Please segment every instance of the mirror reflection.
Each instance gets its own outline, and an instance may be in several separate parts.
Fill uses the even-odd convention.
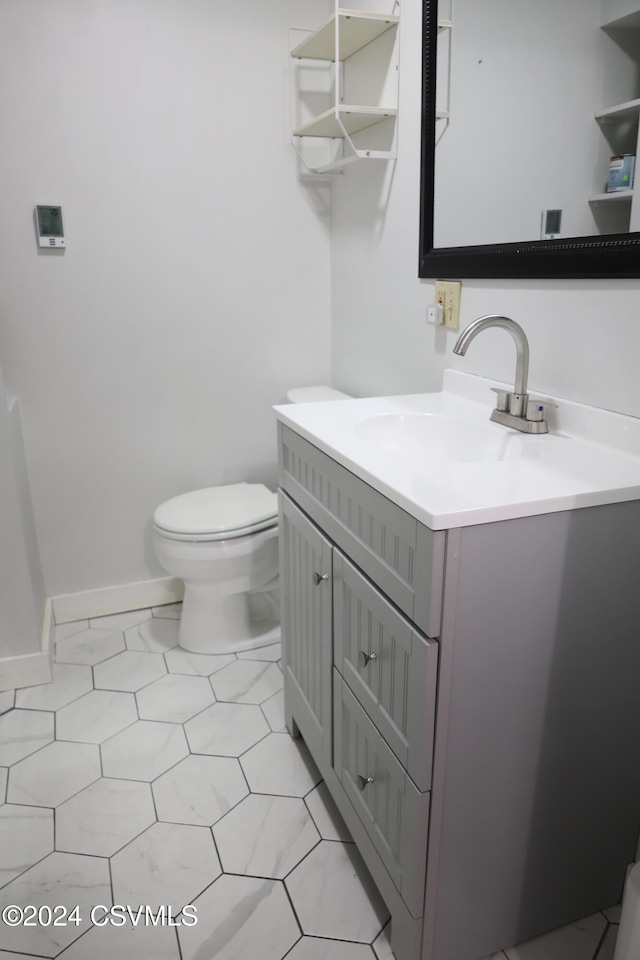
[[[640,107],[640,0],[475,0],[438,0],[436,137],[434,207],[434,248],[455,247],[617,234],[640,231],[640,198],[634,199],[633,181]]]

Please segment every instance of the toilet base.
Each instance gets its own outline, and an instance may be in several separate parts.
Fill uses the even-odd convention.
[[[193,583],[186,584],[178,633],[178,646],[191,653],[211,655],[236,653],[257,648],[279,642],[281,634],[279,620],[272,618],[251,618],[251,597],[249,593],[222,595],[207,583]]]

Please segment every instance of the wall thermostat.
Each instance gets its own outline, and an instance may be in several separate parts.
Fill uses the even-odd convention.
[[[551,240],[556,239],[560,236],[562,213],[562,209],[548,209],[542,211],[541,226],[541,239],[546,240]]]
[[[63,227],[61,206],[37,205],[35,209],[39,246],[48,248],[65,247],[65,243]]]

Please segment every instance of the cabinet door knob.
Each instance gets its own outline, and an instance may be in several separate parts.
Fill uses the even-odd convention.
[[[313,576],[313,581],[316,586],[320,584],[320,583],[329,579],[329,575],[325,573],[324,575],[314,571]]]
[[[357,778],[358,779],[358,783],[360,791],[364,791],[367,785],[374,783],[374,777],[371,776],[365,777],[359,774]]]
[[[362,667],[366,667],[370,661],[374,661],[377,660],[377,655],[375,652],[371,653],[368,653],[360,649],[358,656],[359,665]]]

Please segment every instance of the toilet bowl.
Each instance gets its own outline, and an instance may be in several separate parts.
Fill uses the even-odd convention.
[[[153,516],[153,545],[159,561],[167,572],[184,581],[184,597],[178,636],[179,645],[190,652],[210,654],[236,652],[276,642],[280,637],[278,623],[252,620],[250,598],[253,592],[272,589],[277,585],[278,561],[277,496],[261,484],[240,483],[194,491],[171,499],[158,507]]]
[[[274,643],[280,639],[279,621],[273,618],[252,616],[259,595],[268,596],[278,589],[278,551],[277,496],[261,484],[237,483],[193,491],[173,498],[160,505],[154,513],[152,539],[158,561],[169,574],[184,581],[184,597],[178,636],[179,646],[190,652],[205,654],[234,653]],[[310,402],[347,399],[347,395],[327,387],[293,388],[287,395],[290,402]]]

